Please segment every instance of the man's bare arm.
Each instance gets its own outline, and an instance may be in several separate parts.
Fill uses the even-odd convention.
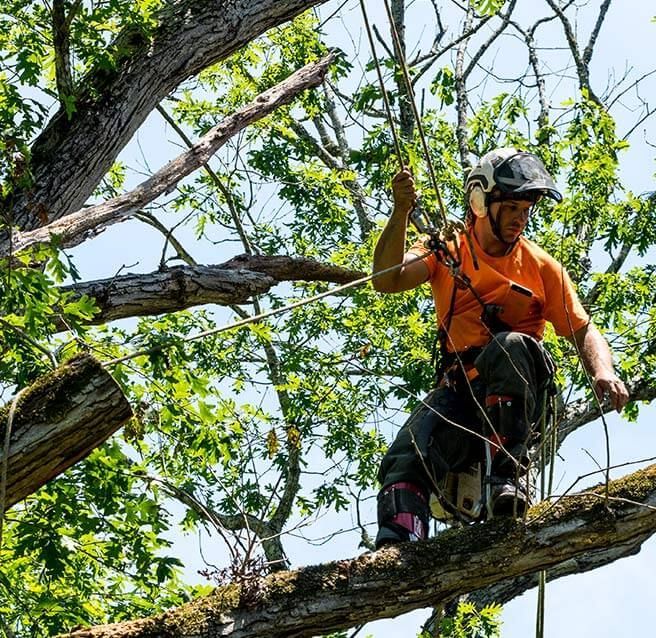
[[[609,396],[613,408],[620,412],[628,401],[629,395],[625,385],[617,376],[614,371],[611,352],[607,341],[593,324],[589,323],[574,333],[574,339],[580,352],[584,367],[592,377],[595,392],[601,401],[605,395]]]
[[[373,267],[375,273],[403,263],[401,268],[376,278],[372,282],[375,289],[380,292],[398,292],[411,289],[426,281],[429,273],[426,264],[421,260],[417,261],[417,256],[412,253],[406,253],[405,248],[408,218],[416,200],[416,193],[412,176],[408,170],[404,169],[395,176],[392,183],[394,202],[394,209],[375,247]]]

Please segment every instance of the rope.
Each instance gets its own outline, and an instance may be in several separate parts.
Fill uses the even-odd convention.
[[[364,0],[360,0],[360,6],[370,46],[371,53],[374,61],[388,121],[391,131],[395,147],[396,154],[398,159],[401,171],[404,167],[404,162],[399,137],[394,122],[388,97],[384,82],[380,65],[376,50],[372,32],[364,2]]]
[[[461,221],[448,219],[438,183],[420,114],[417,109],[415,96],[407,65],[398,33],[388,2],[384,1],[393,38],[396,55],[403,73],[404,82],[409,97],[422,145],[425,160],[428,167],[431,183],[437,198],[441,218],[442,232],[445,239],[455,242],[457,261],[460,262],[460,251],[456,238],[456,233],[464,233],[470,249],[476,270],[478,270],[478,262],[474,249],[473,243],[466,232],[464,225]],[[359,1],[374,63],[385,107],[388,124],[391,130],[400,167],[402,171],[404,167],[402,151],[388,99],[366,8],[363,0]],[[415,207],[409,219],[417,228],[419,232],[428,234],[437,247],[441,241],[437,230],[433,228],[428,216],[416,202]]]
[[[432,184],[438,203],[439,210],[444,227],[448,226],[448,221],[444,204],[442,199],[430,153],[421,118],[417,108],[415,96],[407,65],[403,51],[402,46],[391,11],[388,0],[383,0],[390,25],[397,57],[404,78],[404,82],[407,90],[422,145]]]

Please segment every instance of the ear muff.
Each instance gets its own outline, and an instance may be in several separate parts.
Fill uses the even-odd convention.
[[[488,213],[486,203],[486,194],[480,186],[476,185],[472,187],[469,196],[469,203],[474,215],[478,218],[482,218],[486,217]]]

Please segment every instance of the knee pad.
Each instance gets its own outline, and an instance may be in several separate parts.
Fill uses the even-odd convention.
[[[487,426],[491,430],[490,434],[499,436],[511,442],[525,441],[529,438],[531,427],[526,415],[524,402],[521,398],[505,395],[493,395],[486,396],[485,410],[490,422]]]
[[[399,482],[386,487],[378,494],[378,520],[379,530],[376,542],[377,549],[386,544],[427,539],[428,531],[429,509],[427,496],[422,489],[411,483]]]

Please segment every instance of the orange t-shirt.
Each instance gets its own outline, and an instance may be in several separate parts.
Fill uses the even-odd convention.
[[[474,268],[470,247],[464,236],[459,237],[461,272],[468,276],[474,289],[485,303],[496,304],[504,309],[498,317],[516,331],[542,340],[546,321],[550,321],[559,336],[570,336],[589,322],[589,318],[576,293],[572,282],[562,265],[534,243],[522,236],[509,254],[496,258],[485,253],[471,232],[475,253],[479,266],[478,271]],[[447,342],[448,350],[463,351],[470,347],[483,346],[490,341],[490,333],[481,320],[482,307],[469,289],[456,288],[453,312],[448,331]],[[425,259],[440,326],[449,311],[455,282],[448,269],[433,253]],[[421,239],[410,248],[410,252],[419,255],[431,253]]]

